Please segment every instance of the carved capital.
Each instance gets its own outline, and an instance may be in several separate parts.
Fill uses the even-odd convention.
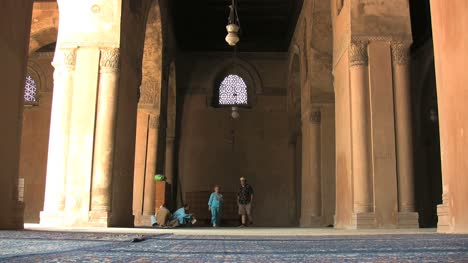
[[[67,67],[68,69],[72,69],[75,67],[76,63],[76,49],[57,49],[54,55],[54,58],[52,64],[54,68],[63,67]]]
[[[100,64],[101,70],[103,69],[113,71],[118,71],[120,68],[120,50],[117,48],[106,48],[101,50]]]
[[[312,109],[312,111],[311,111],[309,119],[310,121],[311,122],[315,124],[319,124],[321,121],[321,113],[319,109]]]
[[[149,122],[149,127],[153,129],[157,129],[159,126],[159,115],[150,115]]]
[[[368,42],[362,41],[358,41],[356,42],[352,42],[349,49],[349,54],[350,66],[367,66],[368,64],[368,53],[367,49],[368,45]]]
[[[391,47],[392,53],[392,60],[394,64],[401,65],[406,65],[409,63],[410,59],[410,45],[412,44],[401,42],[394,42],[396,43],[392,43]]]

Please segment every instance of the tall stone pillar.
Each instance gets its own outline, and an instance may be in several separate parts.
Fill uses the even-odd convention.
[[[172,184],[173,180],[174,170],[174,147],[175,137],[171,136],[167,136],[169,137],[166,137],[166,146],[165,165],[164,170],[166,178],[168,183]]]
[[[153,215],[155,212],[155,192],[156,186],[155,182],[154,177],[156,173],[158,146],[158,139],[159,115],[150,115],[149,124],[149,129],[147,147],[147,151],[146,170],[145,174],[143,206],[143,215]]]
[[[371,160],[370,156],[369,135],[369,88],[368,59],[367,42],[355,42],[351,44],[349,51],[350,53],[350,80],[351,114],[352,153],[353,163],[352,169],[353,177],[354,198],[353,207],[354,212],[353,216],[353,220],[356,226],[370,224],[373,219],[371,212],[373,212],[372,185],[370,170]]]
[[[1,86],[0,105],[0,121],[1,125],[0,136],[0,229],[18,229],[23,228],[23,203],[18,200],[18,181],[22,124],[22,119],[24,99],[24,88],[27,63],[29,37],[30,33],[33,1],[29,0],[23,0],[19,1],[2,1],[0,5],[0,54],[2,58],[0,61],[0,78],[2,82]]]
[[[440,1],[430,0],[434,45],[434,52],[437,88],[440,135],[443,192],[442,199],[443,203],[438,206],[438,232],[449,233],[468,233],[468,212],[467,208],[468,200],[468,164],[467,160],[468,150],[468,108],[466,103],[468,99],[468,75],[466,71],[468,67],[468,37],[468,2],[464,0]]]
[[[60,224],[65,206],[66,192],[66,179],[67,171],[70,125],[69,121],[71,114],[74,74],[76,59],[76,49],[57,49],[54,56],[53,65],[55,69],[54,74],[54,90],[52,106],[49,147],[47,169],[46,186],[44,210],[41,214],[41,220],[46,221],[51,224]]]
[[[321,118],[321,114],[319,108],[312,108],[311,112],[305,115],[302,122],[303,144],[302,143],[303,151],[302,185],[301,198],[301,226],[306,227],[317,227],[321,225],[321,202],[321,174],[320,165],[321,161],[320,157],[321,141],[320,134],[321,128],[320,124]]]
[[[418,227],[418,215],[415,211],[414,192],[413,146],[410,95],[411,86],[409,60],[410,60],[410,43],[397,42],[392,44],[393,75],[394,91],[395,117],[396,145],[397,170],[398,186],[398,200],[399,222],[399,226]]]
[[[101,49],[98,88],[97,109],[96,120],[92,182],[91,197],[91,213],[90,215],[91,221],[101,221],[106,224],[109,218],[108,214],[111,210],[112,183],[115,133],[117,113],[118,88],[119,72],[119,64],[120,54],[119,49],[109,48],[107,49]]]

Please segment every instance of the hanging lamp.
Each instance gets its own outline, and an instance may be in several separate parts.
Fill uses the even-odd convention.
[[[236,45],[240,40],[238,33],[239,33],[240,28],[240,24],[237,9],[237,2],[236,0],[232,0],[232,4],[229,6],[230,10],[230,12],[228,20],[228,24],[226,27],[228,33],[225,39],[227,43],[231,46],[236,46]]]

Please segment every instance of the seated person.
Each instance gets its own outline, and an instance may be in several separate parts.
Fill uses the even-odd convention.
[[[172,216],[170,211],[166,208],[164,204],[160,206],[160,207],[157,211],[155,216],[152,216],[151,221],[153,227],[157,225],[158,225],[161,227],[168,227],[170,222],[171,216]]]
[[[190,226],[196,223],[196,219],[190,214],[188,214],[189,209],[189,205],[185,203],[183,207],[178,209],[173,215],[173,220],[174,222],[171,221],[171,226]]]

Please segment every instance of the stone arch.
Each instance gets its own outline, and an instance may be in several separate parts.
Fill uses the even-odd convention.
[[[56,42],[57,40],[58,32],[58,28],[54,26],[42,29],[32,34],[30,38],[29,54],[31,55],[32,54],[40,48]]]
[[[55,1],[45,2],[41,2],[35,1],[33,7],[31,28],[30,35],[29,53],[30,55],[42,47],[57,42],[58,35],[59,13],[58,9],[58,5]]]

